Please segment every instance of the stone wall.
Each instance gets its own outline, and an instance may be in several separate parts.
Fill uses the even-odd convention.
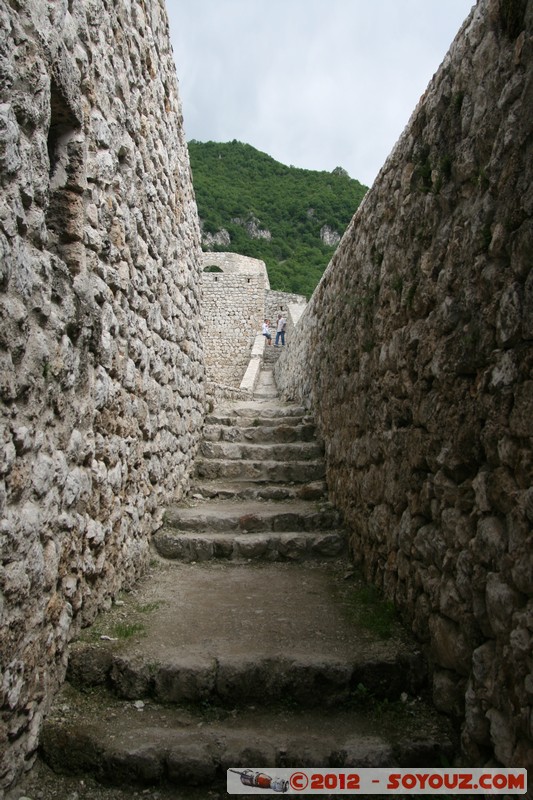
[[[69,639],[140,572],[148,555],[148,542],[165,505],[186,487],[204,413],[204,373],[199,325],[200,244],[199,231],[163,0],[0,0],[0,532],[0,787],[8,785],[34,752],[44,711],[64,672]]]
[[[266,293],[265,308],[265,314],[271,321],[273,326],[277,318],[278,314],[282,313],[286,316],[289,304],[292,305],[298,304],[305,306],[307,301],[305,296],[292,293],[271,290]]]
[[[205,358],[207,378],[210,382],[229,386],[238,387],[245,373],[256,334],[260,332],[265,313],[265,295],[270,286],[264,261],[232,253],[203,253],[202,306],[203,334],[205,345]]]
[[[426,646],[432,667],[434,700],[439,708],[462,719],[464,757],[472,766],[495,758],[500,764],[533,767],[533,448],[533,138],[533,1],[479,0],[415,111],[405,131],[351,223],[277,367],[276,378],[283,395],[310,402],[326,443],[328,481],[332,499],[344,511],[351,533],[351,549],[370,580],[382,588]]]

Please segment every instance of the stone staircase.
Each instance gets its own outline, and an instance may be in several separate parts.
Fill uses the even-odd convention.
[[[314,438],[315,428],[305,409],[300,407],[282,407],[256,402],[235,404],[229,409],[221,410],[207,418],[200,454],[196,467],[196,483],[189,501],[169,510],[165,516],[165,525],[155,536],[155,547],[162,557],[200,562],[216,558],[229,559],[302,560],[308,558],[337,556],[345,549],[345,537],[338,512],[327,502],[322,447]]]
[[[266,369],[270,368],[278,359],[283,351],[284,347],[280,345],[276,346],[274,345],[276,333],[275,335],[275,331],[272,336],[272,346],[265,345],[263,356],[263,364]]]
[[[365,589],[347,560],[340,516],[327,500],[322,450],[305,408],[280,404],[271,397],[219,407],[207,420],[194,488],[188,500],[168,510],[163,528],[154,537],[155,556],[148,575],[134,591],[125,595],[72,649],[67,682],[45,725],[42,747],[44,760],[54,771],[92,776],[108,784],[143,787],[147,797],[225,797],[226,768],[320,767],[438,766],[453,756],[452,733],[422,698],[426,676],[422,655],[395,619],[390,619],[386,636],[375,622],[384,604],[364,602]],[[267,369],[262,386],[269,385]]]

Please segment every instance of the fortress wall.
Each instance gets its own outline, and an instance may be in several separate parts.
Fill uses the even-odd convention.
[[[432,667],[433,695],[437,707],[462,719],[464,756],[470,765],[481,765],[494,757],[500,764],[533,767],[533,453],[533,136],[533,1],[479,0],[415,111],[407,127],[351,223],[277,366],[276,378],[284,397],[308,401],[317,417],[327,452],[327,476],[332,500],[343,509],[351,534],[351,546],[368,579],[382,588],[426,647]]]
[[[35,751],[43,712],[64,673],[69,639],[140,573],[147,558],[149,535],[158,525],[163,507],[186,488],[204,414],[204,369],[199,325],[200,237],[163,0],[26,0],[0,0],[0,535],[0,787],[8,785]]]
[[[202,319],[205,348],[205,360],[207,377],[210,382],[238,387],[246,371],[255,337],[260,332],[265,313],[265,295],[270,286],[264,261],[232,253],[211,253],[203,253],[202,292]],[[209,271],[214,267],[218,271]]]
[[[289,305],[299,304],[305,306],[307,301],[305,296],[297,294],[271,290],[267,292],[266,299],[265,315],[270,319],[273,326],[279,314],[286,316]]]

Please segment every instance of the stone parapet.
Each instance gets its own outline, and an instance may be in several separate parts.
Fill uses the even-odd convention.
[[[353,219],[277,365],[274,376],[284,397],[310,403],[325,441],[330,497],[343,510],[350,529],[352,550],[368,579],[383,589],[427,648],[433,672],[433,697],[438,708],[461,719],[464,756],[470,766],[490,763],[533,768],[532,692],[533,614],[533,456],[533,274],[531,270],[533,162],[531,158],[533,31],[533,3],[479,0],[422,98],[402,136]]]
[[[257,384],[262,364],[263,356],[265,345],[265,339],[262,334],[258,334],[255,338],[250,355],[250,359],[244,375],[240,385],[240,389],[245,390],[251,397]]]

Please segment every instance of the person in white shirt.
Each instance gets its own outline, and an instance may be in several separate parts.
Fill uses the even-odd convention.
[[[262,333],[265,337],[267,340],[268,346],[272,344],[271,338],[272,340],[271,332],[270,334],[269,320],[265,319],[263,324],[262,327]]]

